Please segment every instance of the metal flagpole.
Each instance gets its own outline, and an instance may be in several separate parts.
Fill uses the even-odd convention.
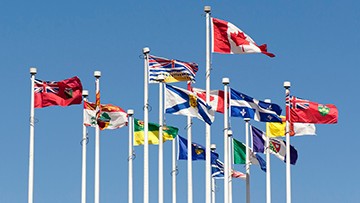
[[[188,183],[188,203],[192,203],[193,201],[193,193],[192,170],[192,128],[192,119],[188,114],[187,119],[187,152],[188,156],[187,163]]]
[[[211,8],[210,6],[206,6],[205,5],[204,10],[206,14],[206,103],[210,103],[210,49],[210,14]],[[206,182],[206,193],[205,200],[206,198],[206,203],[211,203],[211,155],[210,151],[211,151],[210,147],[211,141],[211,130],[210,125],[206,123],[205,125],[206,127],[205,135],[206,143],[206,167],[205,165],[206,171],[206,178],[205,176]]]
[[[158,194],[159,198],[158,201],[159,203],[163,203],[164,202],[163,197],[163,112],[164,114],[163,105],[163,84],[164,76],[160,74],[158,78],[160,83],[159,84],[159,141],[158,168],[159,166],[158,173]]]
[[[143,48],[144,59],[144,195],[143,199],[144,203],[148,203],[149,201],[149,167],[148,154],[149,150],[148,141],[148,111],[149,113],[148,104],[148,67],[149,61],[148,63],[150,49],[148,47],[144,47],[146,48]]]
[[[290,118],[287,118],[286,121],[286,203],[291,203],[291,177],[290,158],[290,141],[289,124]],[[291,83],[287,81],[285,81],[283,85],[285,89],[285,93],[286,97],[289,97],[290,95],[290,89]],[[288,112],[290,113],[289,109],[287,109],[291,107],[288,105],[286,105],[287,111]]]
[[[35,76],[37,72],[37,69],[33,67],[30,68],[31,80],[31,96],[30,107],[31,105],[30,112],[30,134],[29,153],[29,167],[28,186],[28,203],[33,203],[33,199],[34,171],[34,127],[35,123],[34,112],[34,103],[35,105],[34,96],[34,84]]]
[[[271,203],[271,178],[270,161],[270,151],[269,142],[269,138],[266,134],[265,144],[266,150],[266,203]],[[271,103],[271,101],[272,100],[268,99],[263,100],[268,103]]]
[[[227,109],[228,97],[227,98],[228,90],[228,85],[230,82],[229,78],[224,78],[223,77],[222,82],[224,86],[224,203],[229,203],[229,171],[230,173],[229,166],[229,144],[228,139],[229,141],[228,132],[228,113]]]
[[[95,188],[94,193],[94,201],[95,203],[99,203],[100,201],[100,131],[99,126],[97,123],[95,130],[95,173],[95,177],[94,184]],[[96,94],[99,94],[100,89],[99,80],[100,76],[101,78],[101,72],[99,71],[94,71],[94,77],[96,78],[95,82],[96,86]],[[102,107],[97,107],[100,108]]]
[[[216,192],[215,194],[216,190],[216,184],[215,186],[216,181],[214,177],[212,177],[212,188],[211,186],[212,190],[212,201],[210,202],[215,203],[216,201]],[[214,152],[215,152],[216,148],[216,144],[211,144],[211,151]]]
[[[128,119],[129,135],[129,143],[128,169],[128,203],[133,203],[133,152],[134,154],[133,145],[133,124],[134,120],[133,118],[134,110],[132,109],[128,109],[127,112],[129,120]]]
[[[172,203],[176,203],[176,177],[177,173],[176,160],[176,139],[173,139],[172,142],[172,173],[171,171],[172,179]]]
[[[246,142],[246,203],[250,203],[250,155],[249,138],[249,124],[250,118],[244,118],[245,123],[246,139],[245,138]]]
[[[229,153],[229,169],[231,172],[233,168],[232,164],[233,166],[233,147],[232,142],[233,144],[232,139],[233,139],[232,135],[232,133],[233,135],[232,130],[229,129],[228,132],[228,137]],[[229,177],[229,203],[232,203],[232,174],[230,174]]]
[[[86,172],[87,154],[87,138],[88,140],[87,133],[87,129],[84,123],[86,117],[86,113],[84,108],[83,111],[83,128],[82,143],[81,141],[82,147],[82,176],[81,195],[81,203],[86,203]],[[83,101],[87,101],[88,91],[89,90],[84,90],[82,91]]]

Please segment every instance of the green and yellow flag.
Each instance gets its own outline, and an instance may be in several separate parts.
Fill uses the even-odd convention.
[[[144,143],[144,123],[142,120],[134,119],[134,146],[143,145]],[[148,123],[148,143],[151,144],[159,144],[159,124],[153,123]],[[168,140],[172,140],[177,136],[178,132],[178,128],[170,126],[163,126],[163,142],[164,142]]]

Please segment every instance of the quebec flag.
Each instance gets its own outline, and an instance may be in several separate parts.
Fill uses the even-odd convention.
[[[281,115],[282,110],[280,106],[276,104],[257,100],[251,97],[237,91],[231,88],[230,91],[230,95],[231,117],[240,117],[254,119],[255,121],[268,122],[282,122],[281,118],[277,115]]]
[[[210,105],[209,105],[203,100],[194,93],[190,91],[177,87],[166,84],[165,97],[165,103],[166,113],[178,115],[188,115],[192,117],[196,117],[210,125],[211,125],[214,120],[214,116],[215,112],[212,109]]]

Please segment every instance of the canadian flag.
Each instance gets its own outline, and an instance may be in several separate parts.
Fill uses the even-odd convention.
[[[267,45],[265,44],[259,46],[247,35],[241,30],[231,23],[220,19],[212,18],[213,48],[212,52],[222,53],[229,54],[235,54],[258,53],[262,53],[270,57],[275,57],[275,55],[267,51]]]
[[[215,112],[224,113],[224,91],[220,90],[210,90],[210,100],[209,104]],[[199,97],[205,101],[206,101],[206,91],[202,89],[191,87],[188,82],[188,89],[194,92]]]

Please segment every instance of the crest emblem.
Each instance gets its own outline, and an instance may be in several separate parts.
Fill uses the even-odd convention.
[[[319,105],[318,108],[319,113],[323,116],[326,116],[329,112],[330,110],[331,109],[324,105]]]
[[[194,95],[189,95],[189,103],[191,107],[196,108],[197,106],[197,97]]]

